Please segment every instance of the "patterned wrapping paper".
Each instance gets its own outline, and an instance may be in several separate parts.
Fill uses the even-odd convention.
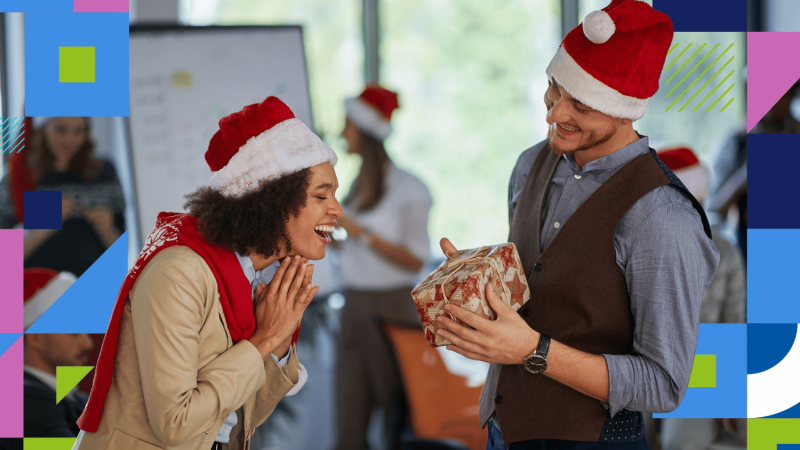
[[[512,242],[459,251],[452,255],[413,289],[412,295],[422,322],[426,338],[432,347],[445,346],[452,343],[437,335],[436,331],[441,327],[436,319],[441,313],[458,322],[463,323],[443,310],[444,306],[449,303],[475,313],[493,321],[496,317],[494,311],[489,307],[485,292],[486,284],[492,283],[495,291],[500,297],[502,301],[517,311],[531,296],[527,281],[516,247]]]

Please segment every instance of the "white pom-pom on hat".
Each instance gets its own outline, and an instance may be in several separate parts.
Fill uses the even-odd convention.
[[[586,37],[592,42],[596,44],[602,44],[609,40],[616,30],[615,24],[609,14],[602,10],[598,10],[590,13],[586,16],[583,22],[583,30]]]

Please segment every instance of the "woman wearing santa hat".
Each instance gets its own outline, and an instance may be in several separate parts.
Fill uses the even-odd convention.
[[[115,170],[112,163],[94,158],[94,144],[90,137],[89,119],[84,117],[37,117],[26,120],[26,128],[33,129],[29,136],[30,145],[26,145],[21,152],[11,154],[9,175],[0,182],[0,228],[10,228],[23,222],[23,192],[27,190],[56,190],[62,192],[62,228],[58,230],[26,230],[24,246],[25,267],[44,267],[59,271],[68,271],[80,277],[117,239],[125,229],[124,211],[126,202]]]
[[[398,105],[397,94],[376,85],[370,85],[360,96],[346,100],[346,123],[342,135],[347,142],[349,153],[358,154],[363,159],[360,171],[343,203],[346,215],[338,223],[348,231],[348,239],[341,243],[341,270],[346,290],[346,302],[342,311],[342,329],[338,343],[337,385],[338,449],[364,449],[366,442],[366,434],[373,403],[383,407],[386,426],[402,420],[391,406],[402,400],[399,373],[378,322],[382,319],[418,325],[419,318],[409,294],[419,279],[418,273],[429,255],[430,242],[427,230],[428,215],[432,202],[428,189],[420,180],[393,164],[384,147],[384,142],[391,132],[390,120]]]
[[[138,258],[120,289],[100,354],[89,402],[78,423],[82,430],[73,449],[187,449],[246,448],[252,432],[269,416],[282,397],[298,391],[307,377],[294,347],[303,313],[318,289],[312,282],[313,265],[307,263],[324,257],[335,222],[343,214],[335,195],[338,184],[334,168],[337,155],[312,132],[278,98],[270,97],[219,120],[220,128],[211,140],[205,157],[213,173],[209,184],[186,196],[188,213],[161,213]]]

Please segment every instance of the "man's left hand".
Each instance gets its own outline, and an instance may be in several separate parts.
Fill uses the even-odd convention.
[[[495,312],[496,320],[490,320],[457,306],[446,305],[445,310],[450,314],[473,328],[462,325],[444,315],[438,316],[437,321],[446,328],[436,333],[453,343],[446,348],[474,360],[479,360],[491,363],[510,364],[522,364],[525,358],[533,352],[538,344],[540,334],[529,327],[525,321],[509,306],[502,302],[495,292],[491,284],[486,285],[486,296],[489,305]]]

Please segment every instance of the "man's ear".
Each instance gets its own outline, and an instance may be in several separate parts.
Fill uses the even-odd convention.
[[[633,121],[629,119],[621,119],[622,126],[623,125],[632,125]]]
[[[41,334],[25,334],[23,344],[25,349],[40,349],[45,343],[45,335]]]

